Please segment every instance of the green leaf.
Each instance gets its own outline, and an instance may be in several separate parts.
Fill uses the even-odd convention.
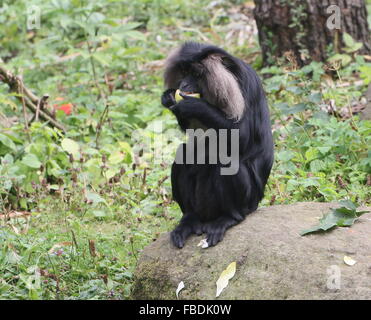
[[[355,221],[363,214],[369,211],[356,211],[356,205],[350,201],[341,201],[340,204],[346,205],[336,209],[331,209],[331,212],[323,216],[320,220],[318,225],[313,227],[309,229],[304,230],[299,234],[303,236],[310,233],[322,231],[326,231],[335,227],[349,227],[354,224]]]
[[[295,113],[301,112],[305,110],[306,110],[307,105],[304,103],[298,103],[300,104],[295,104],[292,108],[286,109],[288,110],[283,111],[283,114],[287,115],[288,114],[297,114]]]
[[[105,18],[105,17],[102,13],[96,12],[92,12],[94,13],[90,14],[89,18],[87,19],[87,23],[90,24],[95,25],[99,25]]]
[[[105,212],[101,210],[95,210],[91,211],[91,212],[94,217],[105,217],[107,216],[106,212]]]
[[[357,51],[361,49],[363,46],[364,45],[360,42],[355,43],[352,47],[348,48],[345,48],[344,51],[348,53],[352,53]]]
[[[308,178],[302,183],[301,184],[302,186],[306,188],[310,186],[319,186],[319,181],[318,183],[317,178]]]
[[[109,164],[117,164],[123,162],[125,156],[123,152],[119,150],[118,150],[114,152],[109,156],[108,161]]]
[[[136,40],[142,40],[142,41],[146,40],[146,38],[145,34],[144,34],[140,32],[135,30],[130,30],[132,31],[127,31],[125,32],[125,36],[129,37]]]
[[[120,30],[121,32],[129,30],[132,30],[140,26],[143,23],[134,22],[130,22],[132,23],[127,23],[121,26],[120,25]]]
[[[8,137],[7,136],[0,133],[0,142],[7,147],[14,151],[16,150],[16,147],[13,141]]]
[[[318,172],[326,167],[324,162],[319,160],[312,160],[310,164],[310,168],[311,172]]]
[[[95,52],[92,56],[95,60],[103,66],[108,66],[110,62],[108,61],[108,57],[104,54],[99,52]]]
[[[356,42],[348,33],[344,32],[343,36],[343,40],[346,46],[347,47],[343,50],[349,53],[355,52],[362,48],[363,46],[364,45],[360,42]]]
[[[322,99],[322,94],[318,92],[319,93],[313,93],[308,96],[308,100],[313,103],[316,104],[320,103]]]
[[[19,203],[22,209],[26,210],[28,209],[27,202],[26,198],[21,198],[19,201]]]
[[[286,162],[290,160],[295,156],[294,152],[293,152],[289,150],[282,150],[276,154],[276,158],[281,161]]]
[[[339,203],[340,204],[344,207],[352,210],[356,210],[357,206],[352,202],[349,200],[343,200],[339,201]]]
[[[304,90],[300,87],[296,86],[289,86],[291,87],[287,87],[286,90],[297,95],[301,94],[301,92],[302,94]]]
[[[66,138],[62,140],[61,145],[64,151],[65,151],[73,155],[75,159],[79,158],[80,154],[79,153],[79,145],[74,140],[67,138]]]
[[[43,164],[39,161],[38,157],[34,154],[30,153],[31,154],[26,154],[23,158],[21,162],[25,165],[32,168],[36,168],[36,169],[40,168],[41,164]]]
[[[315,148],[309,148],[305,153],[305,157],[307,162],[309,162],[317,158],[318,152],[319,151]]]
[[[352,37],[348,33],[344,32],[343,35],[343,40],[346,46],[348,47],[352,47],[355,43],[355,42]]]
[[[371,81],[371,65],[364,65],[359,68],[361,73],[360,72],[360,76],[364,81],[367,86]]]
[[[317,150],[323,155],[325,155],[327,152],[331,150],[331,147],[317,147]]]
[[[119,141],[119,145],[122,151],[126,153],[124,160],[124,162],[130,164],[132,161],[132,152],[133,154],[131,147],[129,143],[123,141]]]
[[[106,205],[108,208],[108,204],[105,199],[102,198],[99,194],[89,191],[88,190],[86,197],[89,201],[92,201],[93,205],[94,206],[95,206],[100,203],[102,203]]]
[[[343,67],[349,64],[352,60],[351,56],[346,54],[335,54],[335,55],[329,58],[328,60],[329,62],[333,62],[340,61]]]
[[[15,250],[10,250],[7,254],[5,258],[5,261],[10,264],[18,264],[22,259],[23,258],[14,251]]]

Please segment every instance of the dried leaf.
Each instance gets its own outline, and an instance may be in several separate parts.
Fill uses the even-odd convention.
[[[229,264],[229,265],[221,274],[219,278],[216,283],[217,287],[216,293],[216,297],[218,297],[221,293],[228,285],[230,279],[235,275],[236,269],[236,262],[233,262]]]
[[[176,292],[176,295],[179,300],[179,293],[185,286],[183,281],[181,281],[178,285]]]
[[[199,246],[197,247],[201,246],[201,248],[208,248],[209,246],[207,242],[207,239],[202,239],[198,244],[197,246]]]
[[[356,261],[350,257],[348,256],[344,256],[343,261],[344,259],[344,263],[350,266],[351,266],[355,265],[357,261]]]
[[[89,248],[90,254],[92,257],[96,257],[97,255],[96,251],[95,244],[94,240],[89,240]]]

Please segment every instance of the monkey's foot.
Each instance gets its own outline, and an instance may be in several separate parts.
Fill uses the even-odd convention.
[[[219,242],[222,241],[226,231],[228,228],[238,223],[235,219],[228,217],[222,217],[210,222],[204,224],[203,229],[203,230],[207,235],[207,242],[209,247],[214,246]]]
[[[195,220],[191,220],[193,221],[182,222],[172,231],[170,235],[172,243],[178,248],[183,248],[186,239],[193,233],[197,235],[201,235],[203,233],[202,230],[202,226],[200,222]]]
[[[184,226],[179,225],[177,228],[172,231],[170,235],[172,243],[178,248],[183,248],[185,243],[185,241],[187,238],[192,232],[192,231],[191,227],[187,225],[182,225]]]

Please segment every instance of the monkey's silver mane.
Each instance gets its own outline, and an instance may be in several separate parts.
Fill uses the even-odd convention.
[[[245,100],[242,94],[240,86],[237,79],[234,74],[227,69],[223,63],[223,56],[219,53],[211,53],[201,60],[193,63],[202,64],[203,71],[203,75],[198,84],[201,87],[204,99],[224,112],[228,118],[238,121],[242,118],[245,108]],[[165,63],[165,71],[164,78],[166,88],[170,88],[177,89],[180,82],[183,76],[180,67],[183,62],[184,64],[183,52],[186,48],[187,43],[181,47],[174,50],[170,53]]]

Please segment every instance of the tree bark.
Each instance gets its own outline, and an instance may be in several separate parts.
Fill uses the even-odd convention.
[[[264,65],[271,65],[281,58],[288,54],[294,57],[298,65],[303,65],[308,63],[313,60],[318,61],[325,61],[328,57],[329,45],[333,45],[333,51],[340,52],[344,45],[342,38],[344,32],[348,33],[355,41],[363,43],[363,47],[358,52],[362,54],[371,54],[371,39],[367,21],[367,12],[364,0],[254,0],[256,6],[254,10],[254,14],[258,29],[259,40],[263,54],[263,59]],[[340,17],[339,16],[340,28],[331,30],[328,26],[328,21],[333,15],[333,11],[326,12],[331,5],[335,5],[339,7]]]

